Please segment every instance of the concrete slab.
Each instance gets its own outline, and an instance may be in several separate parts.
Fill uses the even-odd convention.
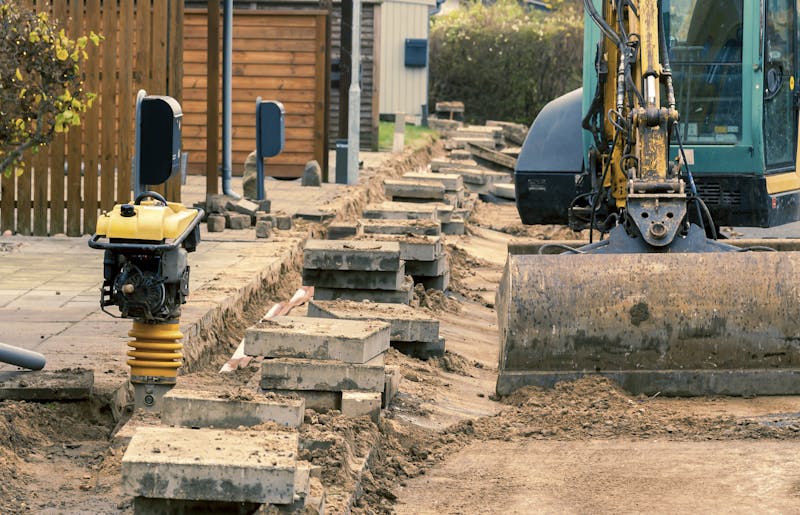
[[[421,311],[404,304],[394,304],[366,302],[342,301],[324,301],[314,300],[309,303],[308,312],[308,317],[320,317],[336,319],[363,320],[374,320],[383,322],[391,325],[391,332],[390,339],[394,341],[417,342],[437,342],[439,337],[439,321]]]
[[[388,272],[379,271],[323,270],[302,269],[303,285],[327,288],[356,289],[385,290],[396,291],[402,287],[405,275],[404,266],[397,270]]]
[[[338,240],[351,238],[357,235],[358,231],[358,226],[355,224],[332,224],[328,226],[327,238],[330,240]]]
[[[400,247],[399,243],[390,241],[381,242],[371,241],[336,240],[308,240],[303,251],[305,269],[314,270],[359,271],[397,271],[401,269]]]
[[[492,187],[492,193],[496,196],[506,199],[511,200],[515,200],[516,196],[514,184],[506,183],[494,183]]]
[[[280,395],[292,395],[304,400],[306,409],[318,411],[341,410],[341,391],[305,390],[270,389],[266,390],[262,389],[261,392],[271,392]]]
[[[368,219],[358,219],[358,226],[360,233],[364,235],[375,234],[415,235],[436,236],[441,234],[441,222],[432,220],[390,220]]]
[[[449,260],[448,255],[444,254],[433,261],[407,261],[405,267],[407,275],[418,276],[440,276],[450,269]]]
[[[422,284],[426,290],[431,289],[445,291],[449,287],[450,277],[450,272],[448,269],[445,273],[439,276],[414,276],[414,280],[416,284]]]
[[[263,321],[247,329],[244,339],[244,351],[246,355],[274,358],[281,357],[288,357],[324,360],[335,360],[350,363],[364,363],[389,349],[390,325],[383,321],[361,319],[337,320],[303,317],[276,317],[269,320]]]
[[[302,422],[305,406],[302,399],[293,399],[272,395],[253,394],[251,398],[233,398],[228,395],[223,397],[219,392],[213,392],[183,388],[179,385],[164,395],[162,400],[161,417],[163,424],[176,426],[206,428],[232,428],[253,426],[266,422],[273,422],[289,427],[299,427]]]
[[[431,162],[431,170],[434,172],[447,171],[447,173],[455,173],[450,170],[453,169],[479,169],[481,168],[475,160],[471,159],[433,159]]]
[[[369,416],[373,422],[378,423],[380,417],[382,392],[350,391],[343,391],[342,394],[341,408],[342,414],[348,417],[354,417]]]
[[[464,189],[463,178],[457,174],[435,173],[411,172],[403,175],[403,178],[428,183],[441,183],[444,187],[446,192],[460,191]]]
[[[442,357],[445,353],[445,339],[441,336],[436,343],[427,342],[392,342],[392,347],[404,354],[419,359],[427,360],[433,357]]]
[[[335,391],[354,390],[383,391],[385,378],[383,354],[364,364],[356,364],[333,361],[323,361],[288,358],[278,358],[265,360],[261,367],[261,388],[266,389]]]
[[[80,369],[57,371],[14,371],[0,372],[0,400],[46,401],[83,400],[90,398],[94,381],[94,374],[92,370]]]
[[[400,197],[431,200],[441,200],[444,198],[445,188],[441,182],[421,181],[406,179],[386,179],[384,182],[384,191],[387,196],[392,197]]]
[[[452,213],[453,207],[445,204],[435,203],[383,202],[376,204],[370,204],[365,207],[362,213],[362,217],[368,219],[443,219],[442,216],[449,217]]]
[[[402,235],[386,234],[371,234],[358,237],[361,241],[390,242],[395,242],[399,244],[399,250],[401,259],[407,261],[432,261],[443,255],[443,248],[441,236]]]
[[[406,304],[410,303],[413,297],[413,280],[410,276],[406,276],[403,286],[400,290],[393,291],[389,290],[342,289],[336,289],[315,287],[314,298],[320,300],[347,300],[362,301],[366,300],[378,303],[393,303]]]
[[[447,235],[464,235],[466,232],[466,227],[464,219],[460,217],[453,216],[449,222],[442,223],[442,232]]]
[[[139,429],[133,437],[122,459],[122,488],[125,495],[174,499],[287,504],[293,502],[298,444],[297,432],[275,432],[244,430],[225,430],[145,427]]]

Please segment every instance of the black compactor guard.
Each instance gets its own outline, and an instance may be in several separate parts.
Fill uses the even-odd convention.
[[[575,198],[592,190],[591,179],[584,166],[581,120],[582,116],[582,89],[578,89],[548,103],[534,120],[520,153],[515,171],[515,187],[518,211],[524,224],[568,224],[569,207]]]

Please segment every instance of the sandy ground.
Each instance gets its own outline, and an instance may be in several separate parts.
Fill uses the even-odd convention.
[[[505,244],[518,232],[504,218],[511,218],[507,206],[479,206],[476,222],[464,237],[448,237],[447,246],[454,271],[449,295],[419,291],[414,304],[438,317],[449,349],[445,357],[422,362],[390,350],[386,363],[399,366],[403,379],[399,395],[377,426],[367,419],[347,419],[335,412],[319,414],[308,411],[300,439],[309,444],[300,456],[321,467],[331,513],[342,512],[359,475],[358,464],[369,458],[371,469],[360,477],[363,493],[352,509],[356,513],[684,512],[800,512],[800,397],[667,399],[631,396],[604,379],[592,378],[564,384],[549,392],[528,388],[502,400],[494,396],[498,340],[493,294],[505,260]],[[119,466],[123,448],[111,439],[115,423],[103,407],[91,403],[39,404],[0,402],[0,513],[131,513],[131,503],[119,490]],[[295,285],[282,284],[230,325],[228,348],[236,343],[247,324],[273,302],[290,295]],[[222,388],[235,392],[258,368],[255,362]],[[227,356],[220,356],[194,379],[201,384]],[[557,228],[544,227],[533,230],[559,239],[567,237]]]

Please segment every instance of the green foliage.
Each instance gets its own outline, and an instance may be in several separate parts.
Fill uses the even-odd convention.
[[[459,100],[464,102],[467,122],[480,123],[489,118],[530,124],[540,109],[549,101],[581,86],[583,24],[582,11],[576,7],[574,2],[553,2],[556,8],[553,12],[526,11],[514,0],[501,0],[489,7],[477,2],[433,19],[430,37],[430,103],[433,107],[437,101]]]
[[[436,132],[426,127],[406,124],[404,136],[404,146],[416,149],[426,144],[432,139],[436,138]],[[386,121],[381,121],[379,124],[379,150],[384,151],[391,150],[393,146],[394,130],[394,122]]]
[[[52,141],[55,133],[68,131],[69,127],[80,125],[81,115],[91,106],[96,95],[83,90],[81,66],[88,57],[86,49],[89,44],[97,46],[102,38],[93,32],[73,40],[44,13],[35,13],[13,2],[0,0],[0,172],[8,176],[13,172],[20,176],[23,169],[22,155],[31,148],[35,151]]]

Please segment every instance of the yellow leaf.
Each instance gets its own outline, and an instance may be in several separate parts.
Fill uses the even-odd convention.
[[[22,75],[19,69],[20,68],[16,68],[15,76],[18,80],[22,81],[23,79]]]
[[[100,36],[92,31],[93,32],[90,32],[89,38],[95,46],[98,46],[100,41]]]
[[[69,52],[64,48],[59,48],[57,51],[56,55],[59,60],[62,61],[66,60],[69,56]]]
[[[29,35],[29,40],[31,43],[35,43],[39,41],[40,41],[40,39],[39,34],[35,32],[31,32]]]
[[[18,167],[15,169],[15,173],[16,177],[19,177],[23,175],[24,173],[24,168],[20,167]]]
[[[23,98],[24,97],[26,92],[27,92],[27,88],[22,88],[21,92],[20,90],[19,98]]]

